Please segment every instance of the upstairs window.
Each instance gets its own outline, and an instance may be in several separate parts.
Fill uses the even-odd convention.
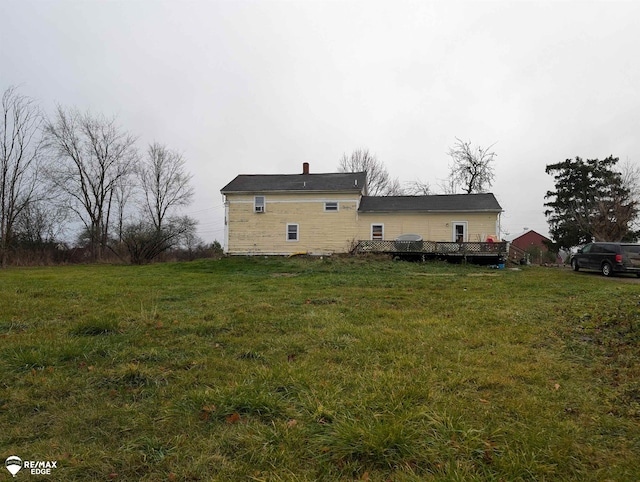
[[[299,231],[299,225],[297,224],[287,224],[287,241],[298,241]]]
[[[265,197],[263,196],[255,196],[254,199],[254,212],[258,213],[262,213],[265,212]]]
[[[334,212],[338,211],[338,202],[325,202],[324,207],[325,212]]]

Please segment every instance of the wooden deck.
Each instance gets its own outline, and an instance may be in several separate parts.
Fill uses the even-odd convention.
[[[368,253],[378,253],[402,256],[458,260],[474,262],[482,259],[486,262],[504,262],[508,253],[508,242],[465,242],[461,243],[451,242],[419,241],[394,241],[372,240],[363,240],[358,242],[354,252],[361,254]]]

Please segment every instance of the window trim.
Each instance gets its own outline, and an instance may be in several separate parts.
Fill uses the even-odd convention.
[[[264,213],[266,210],[266,197],[262,195],[257,195],[255,196],[254,197],[254,213]],[[258,204],[258,198],[262,198],[262,202]]]
[[[384,240],[384,224],[382,223],[372,223],[370,227],[370,234],[371,240]],[[381,228],[380,233],[380,238],[374,237],[374,227],[379,227]]]
[[[286,241],[289,242],[298,242],[300,238],[299,225],[298,223],[287,223],[286,226]],[[295,239],[290,239],[290,234],[294,234],[290,232],[290,227],[295,227]]]
[[[337,201],[325,201],[324,204],[324,211],[327,212],[338,212],[339,210],[339,202]],[[330,210],[328,207],[328,205],[335,205],[335,209],[331,208]]]
[[[452,221],[451,226],[452,224],[452,236],[453,242],[467,242],[468,240],[468,222],[466,221]],[[462,241],[458,241],[456,235],[456,227],[458,226],[462,226],[463,228],[463,234],[462,232],[463,237]]]

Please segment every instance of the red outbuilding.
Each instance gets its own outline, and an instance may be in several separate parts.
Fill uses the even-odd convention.
[[[518,262],[524,258],[530,263],[538,264],[558,262],[556,255],[550,255],[549,246],[553,243],[550,239],[533,230],[530,230],[522,234],[512,240],[510,245],[509,256],[512,261]]]

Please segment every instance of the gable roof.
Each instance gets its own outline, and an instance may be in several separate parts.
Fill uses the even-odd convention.
[[[363,196],[360,203],[359,212],[503,212],[501,207],[492,193],[483,193],[481,194],[428,195],[424,196],[391,196],[383,197]]]
[[[512,239],[511,242],[516,242],[522,238],[528,237],[532,237],[547,241],[552,242],[549,238],[539,233],[534,230],[528,230]]]
[[[366,172],[356,173],[303,174],[277,175],[239,175],[222,189],[222,193],[236,192],[240,193],[253,192],[261,192],[296,191],[300,192],[311,191],[362,191],[366,186]]]

